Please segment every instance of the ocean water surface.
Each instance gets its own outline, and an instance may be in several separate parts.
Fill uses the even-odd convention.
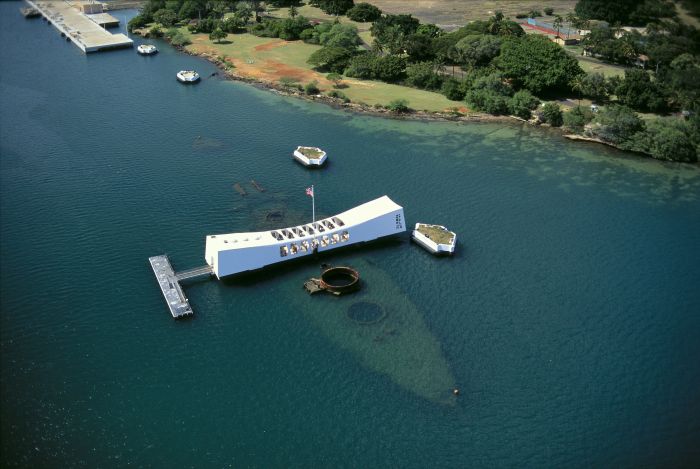
[[[84,55],[43,21],[22,19],[18,2],[0,4],[0,340],[1,380],[0,459],[5,467],[697,467],[700,462],[700,340],[700,173],[698,167],[650,161],[601,147],[567,141],[555,134],[521,125],[404,122],[350,114],[219,79],[210,63],[176,52],[160,41],[157,57],[140,57],[133,49]],[[187,283],[186,291],[196,313],[192,320],[174,321],[167,311],[146,258],[167,252],[177,270],[204,264],[205,235],[291,225],[311,219],[311,205],[303,189],[315,185],[317,213],[331,215],[385,194],[404,207],[408,227],[419,221],[445,224],[459,234],[458,254],[452,258],[434,258],[403,237],[222,282],[213,280]],[[320,262],[354,265],[366,280],[362,293],[342,298],[307,296],[301,284],[319,271]],[[291,161],[291,151],[299,144],[317,145],[328,151],[330,164],[322,171],[308,171]],[[348,318],[350,306],[359,301],[376,304],[385,314],[378,324],[359,325]],[[196,68],[204,78],[197,86],[182,86],[174,79],[177,70]],[[244,198],[233,189],[238,182],[249,192]],[[267,190],[260,194],[249,182],[254,179]],[[124,21],[134,12],[118,12]]]

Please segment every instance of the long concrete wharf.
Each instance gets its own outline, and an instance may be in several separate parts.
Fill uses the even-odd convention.
[[[205,266],[187,270],[180,273],[175,273],[167,255],[151,256],[149,261],[167,305],[173,318],[177,319],[193,315],[194,314],[190,304],[183,291],[180,281],[197,277],[212,274],[212,270],[210,266]]]
[[[49,22],[84,52],[87,53],[110,49],[129,47],[133,47],[133,41],[123,33],[113,34],[109,32],[69,2],[61,0],[47,1],[25,0],[31,7],[35,9]]]

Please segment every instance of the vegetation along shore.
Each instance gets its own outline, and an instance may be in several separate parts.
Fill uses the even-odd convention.
[[[471,11],[482,12],[448,28],[421,21],[408,11],[384,12],[373,4],[341,0],[279,0],[261,1],[148,0],[129,24],[129,30],[148,36],[164,36],[175,46],[215,62],[229,77],[362,112],[425,119],[518,119],[555,128],[574,138],[603,143],[663,160],[696,163],[700,152],[700,36],[697,6],[692,2],[673,2],[669,0],[553,2],[557,9],[537,2],[522,2],[529,10],[515,13],[513,18],[489,9],[485,2],[470,3]]]

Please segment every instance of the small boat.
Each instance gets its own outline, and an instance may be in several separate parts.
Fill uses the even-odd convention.
[[[327,158],[326,152],[317,147],[298,146],[293,153],[294,159],[306,166],[320,167],[324,164]]]
[[[158,49],[154,45],[146,44],[142,44],[137,47],[137,52],[142,55],[152,55],[157,53]]]
[[[446,254],[450,255],[454,253],[456,242],[456,234],[445,227],[441,225],[433,225],[420,223],[416,223],[415,227],[412,233],[412,239],[417,243],[433,254]]]
[[[195,71],[191,70],[183,70],[178,72],[176,76],[178,80],[183,83],[196,83],[200,78],[199,74]]]

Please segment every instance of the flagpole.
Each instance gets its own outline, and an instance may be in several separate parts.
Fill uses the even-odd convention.
[[[315,224],[315,194],[314,185],[311,186],[312,192],[312,226],[316,225]]]

